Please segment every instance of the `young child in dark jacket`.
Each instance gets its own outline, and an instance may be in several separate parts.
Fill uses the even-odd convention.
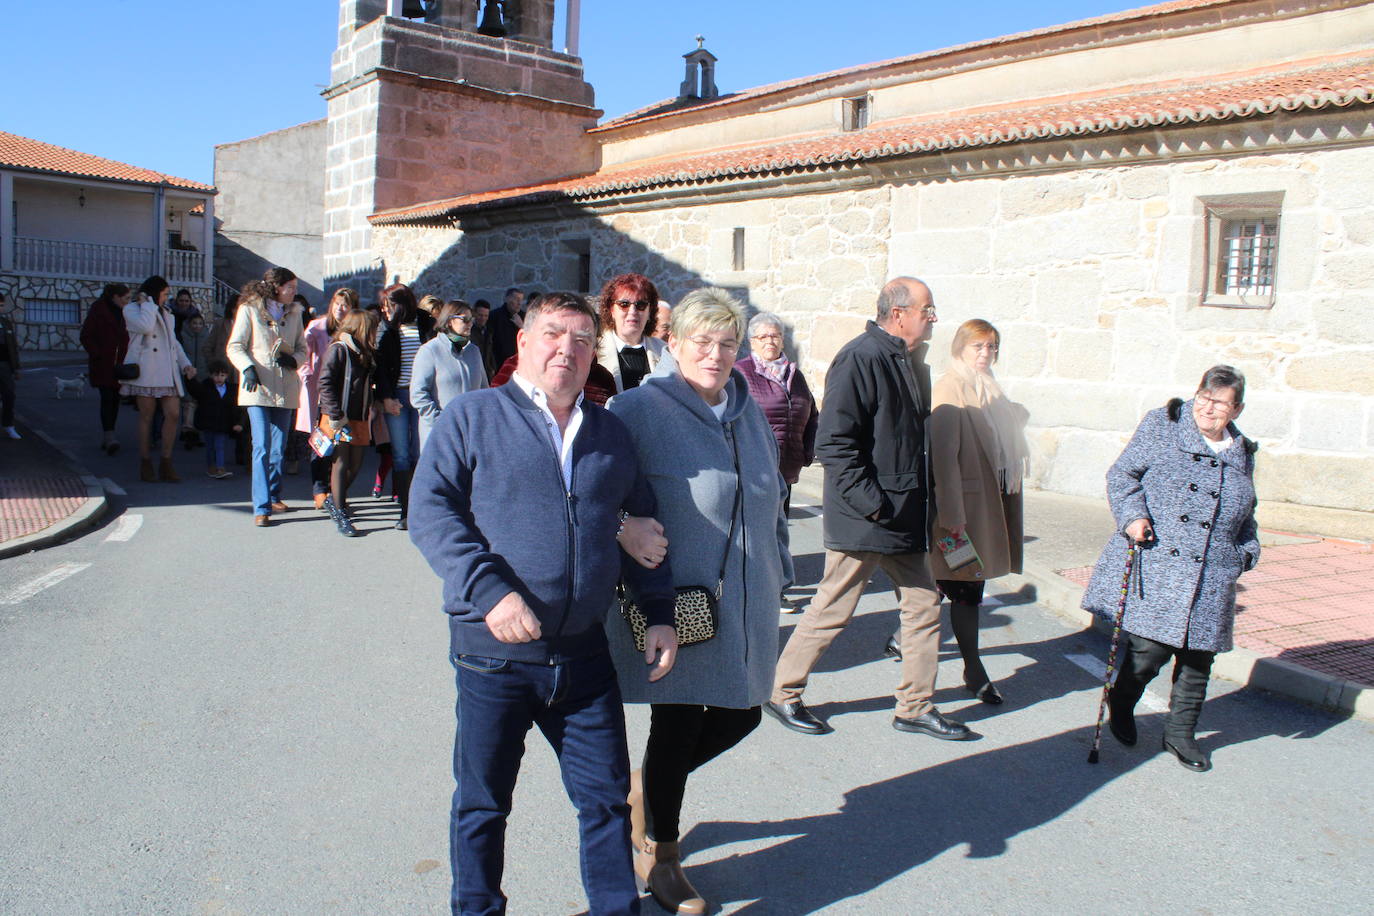
[[[189,382],[188,387],[194,391],[197,403],[194,426],[205,436],[207,475],[215,479],[226,479],[234,475],[225,468],[225,456],[231,440],[241,434],[243,429],[242,417],[237,398],[237,386],[229,384],[230,368],[223,360],[212,360],[208,366],[209,378],[198,382]]]

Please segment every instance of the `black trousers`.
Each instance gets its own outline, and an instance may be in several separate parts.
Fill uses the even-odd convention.
[[[113,432],[116,427],[116,421],[121,400],[118,387],[101,386],[97,388],[100,400],[99,413],[102,430],[106,432]]]
[[[737,709],[697,705],[673,704],[652,704],[650,729],[643,765],[643,780],[646,816],[646,832],[649,838],[661,842],[676,842],[679,838],[680,815],[688,774],[736,745],[759,725],[762,708]]]
[[[0,361],[0,426],[11,427],[15,424],[15,401],[16,397],[14,376],[11,364],[7,361]]]
[[[1169,714],[1166,720],[1165,733],[1168,737],[1192,739],[1205,697],[1215,653],[1203,650],[1173,647],[1129,632],[1122,632],[1126,639],[1125,652],[1113,690],[1114,698],[1133,709],[1148,684],[1172,657],[1175,661],[1173,672]]]

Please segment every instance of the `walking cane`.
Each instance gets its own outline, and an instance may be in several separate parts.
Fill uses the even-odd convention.
[[[1136,542],[1128,537],[1128,548],[1118,607],[1114,616],[1111,642],[1097,718],[1092,747],[1088,756],[1088,764],[1098,764],[1102,729],[1118,653],[1122,623],[1129,592],[1130,581],[1137,549]]]

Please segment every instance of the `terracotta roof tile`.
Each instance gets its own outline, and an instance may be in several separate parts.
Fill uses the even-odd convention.
[[[1004,108],[971,109],[957,114],[909,119],[856,131],[764,145],[718,149],[684,157],[618,165],[587,175],[531,186],[497,190],[381,211],[370,218],[378,225],[439,220],[482,209],[599,198],[660,186],[684,184],[955,149],[1041,139],[1258,116],[1282,110],[1291,111],[1374,103],[1374,56],[1365,55],[1329,62],[1208,78],[1205,82],[1176,81],[1130,90],[1044,99]]]
[[[1163,3],[939,49],[768,84],[722,95],[714,99],[686,103],[676,98],[665,99],[608,120],[592,129],[593,133],[617,128],[636,122],[669,117],[682,111],[717,107],[744,100],[814,85],[837,79],[852,79],[868,73],[888,69],[910,68],[957,54],[1074,32],[1093,31],[1128,23],[1143,22],[1189,11],[1236,5],[1239,0],[1171,0]]]
[[[46,143],[0,130],[0,167],[5,166],[64,175],[149,184],[158,184],[189,190],[215,192],[213,186]]]

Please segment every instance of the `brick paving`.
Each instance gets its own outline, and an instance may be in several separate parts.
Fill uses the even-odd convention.
[[[1235,644],[1258,655],[1282,659],[1327,675],[1374,687],[1374,604],[1368,597],[1374,586],[1374,545],[1330,539],[1264,547],[1259,566],[1242,576],[1238,587]],[[1093,569],[1087,566],[1060,570],[1059,575],[1085,587]]]
[[[36,533],[66,518],[76,512],[87,498],[86,487],[78,477],[68,475],[39,477],[0,477],[0,544],[17,538]]]

